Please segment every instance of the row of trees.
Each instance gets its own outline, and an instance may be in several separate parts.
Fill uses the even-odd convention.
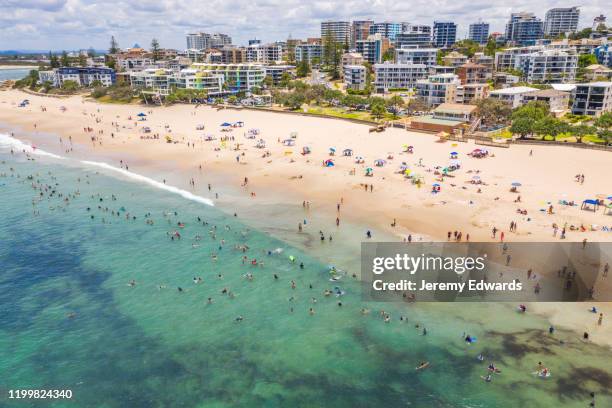
[[[510,130],[512,133],[520,135],[521,138],[530,137],[537,135],[543,139],[548,136],[552,137],[554,141],[561,135],[573,136],[579,144],[585,136],[596,136],[607,141],[612,140],[612,113],[608,112],[592,122],[592,125],[581,123],[577,125],[573,125],[550,114],[549,107],[546,103],[539,101],[532,101],[525,105],[516,109],[511,115],[512,123]]]

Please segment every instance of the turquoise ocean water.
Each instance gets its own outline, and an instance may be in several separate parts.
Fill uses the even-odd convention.
[[[15,68],[17,69],[12,69],[0,70],[0,82],[6,80],[15,80],[23,78],[28,75],[30,69],[23,69]]]
[[[511,312],[513,308],[502,305],[410,305],[403,303],[362,303],[359,284],[349,276],[332,283],[327,266],[305,252],[246,225],[232,215],[209,205],[207,201],[105,168],[72,160],[10,152],[0,146],[0,374],[0,406],[109,407],[228,407],[232,406],[303,407],[409,406],[414,407],[587,407],[591,390],[596,392],[598,406],[612,406],[612,367],[609,350],[580,342],[573,334],[561,332],[548,337],[544,320]],[[8,389],[72,389],[73,400],[36,402],[7,399]],[[546,380],[532,375],[538,361],[544,361],[554,374]],[[491,361],[503,370],[489,384],[481,379]],[[462,339],[463,331],[479,337],[477,344],[467,345]],[[428,370],[414,370],[419,361],[431,361]],[[392,319],[386,324],[379,311],[384,310]],[[182,238],[170,239],[175,230]],[[483,352],[486,361],[475,358]]]

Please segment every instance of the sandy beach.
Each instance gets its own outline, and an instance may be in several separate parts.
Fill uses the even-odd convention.
[[[445,241],[448,233],[458,231],[471,241],[491,241],[494,226],[508,241],[548,242],[560,240],[560,232],[554,234],[552,225],[567,226],[566,241],[611,242],[612,232],[602,230],[602,226],[612,227],[612,217],[596,212],[580,210],[583,199],[612,194],[612,183],[607,172],[612,156],[609,152],[558,146],[512,146],[508,148],[487,147],[490,156],[479,160],[467,154],[479,147],[473,143],[439,142],[436,136],[392,128],[380,133],[370,133],[367,126],[346,121],[258,111],[177,105],[169,107],[101,104],[78,97],[59,99],[34,96],[17,91],[0,92],[0,124],[17,137],[54,153],[65,155],[77,154],[117,166],[128,165],[130,170],[168,180],[205,197],[208,192],[204,174],[242,191],[244,201],[256,206],[262,203],[302,206],[303,201],[309,202],[311,210],[329,219],[329,229],[342,228],[344,221],[382,230],[400,242],[406,238]],[[612,346],[612,327],[609,323],[597,328],[595,318],[585,311],[587,304],[542,304],[532,304],[533,310],[548,317],[551,323],[580,332],[589,330],[594,342]],[[451,162],[451,152],[457,152],[460,169],[443,178],[437,173]],[[424,183],[418,187],[398,172],[402,165],[423,177]],[[222,131],[221,123],[244,122],[244,126]],[[598,304],[609,320],[612,310],[608,304]],[[441,192],[435,194],[431,192],[433,183],[440,183]],[[603,281],[597,290],[611,290],[609,282]],[[255,138],[246,138],[249,129],[259,130]],[[295,219],[296,233],[303,214],[297,212]],[[343,149],[352,149],[353,155],[347,158],[342,155]],[[27,107],[17,107],[23,98],[31,101]],[[220,201],[219,206],[230,211],[231,203]],[[518,192],[510,192],[511,183],[519,183]],[[509,232],[510,222],[518,223],[516,231]],[[265,148],[256,148],[259,139],[265,140]],[[146,113],[146,120],[138,121],[138,112]],[[366,168],[373,168],[373,177],[365,176]],[[404,145],[413,146],[413,153],[404,152]],[[333,160],[333,168],[322,165],[328,159]],[[301,154],[304,145],[310,148],[311,154]],[[385,160],[384,166],[374,166],[377,159]],[[575,175],[584,175],[584,182],[576,182]],[[289,138],[296,144],[289,146],[282,142]],[[356,156],[362,156],[365,163],[356,163]],[[563,205],[559,201],[574,202],[575,206]],[[335,149],[335,155],[330,157],[330,147]]]

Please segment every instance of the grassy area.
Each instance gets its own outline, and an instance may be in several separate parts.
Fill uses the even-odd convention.
[[[369,121],[374,123],[375,121],[371,116],[369,112],[359,111],[347,111],[346,109],[333,107],[328,107],[312,106],[314,107],[309,107],[306,113],[311,114],[323,115],[333,117],[348,119],[353,119],[360,120]]]

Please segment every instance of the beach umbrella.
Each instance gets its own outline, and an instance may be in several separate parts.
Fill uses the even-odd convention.
[[[231,126],[231,124],[227,122],[225,122],[220,125],[222,127],[226,127]]]
[[[449,154],[454,155],[458,155],[458,152],[452,152]]]
[[[335,154],[336,150],[334,147],[331,147],[329,148],[330,152],[334,152]]]
[[[434,183],[433,185],[434,187],[438,187],[441,185],[438,183]]]
[[[511,185],[514,187],[520,187],[522,184],[518,182],[513,182]]]
[[[367,170],[365,171],[370,172],[374,170],[370,167],[369,167],[365,169]]]
[[[474,180],[480,180],[481,179],[480,176],[476,176],[478,175],[474,176],[471,178]]]
[[[142,117],[148,116],[144,113],[142,112],[141,111],[138,115],[137,113],[137,116]]]

